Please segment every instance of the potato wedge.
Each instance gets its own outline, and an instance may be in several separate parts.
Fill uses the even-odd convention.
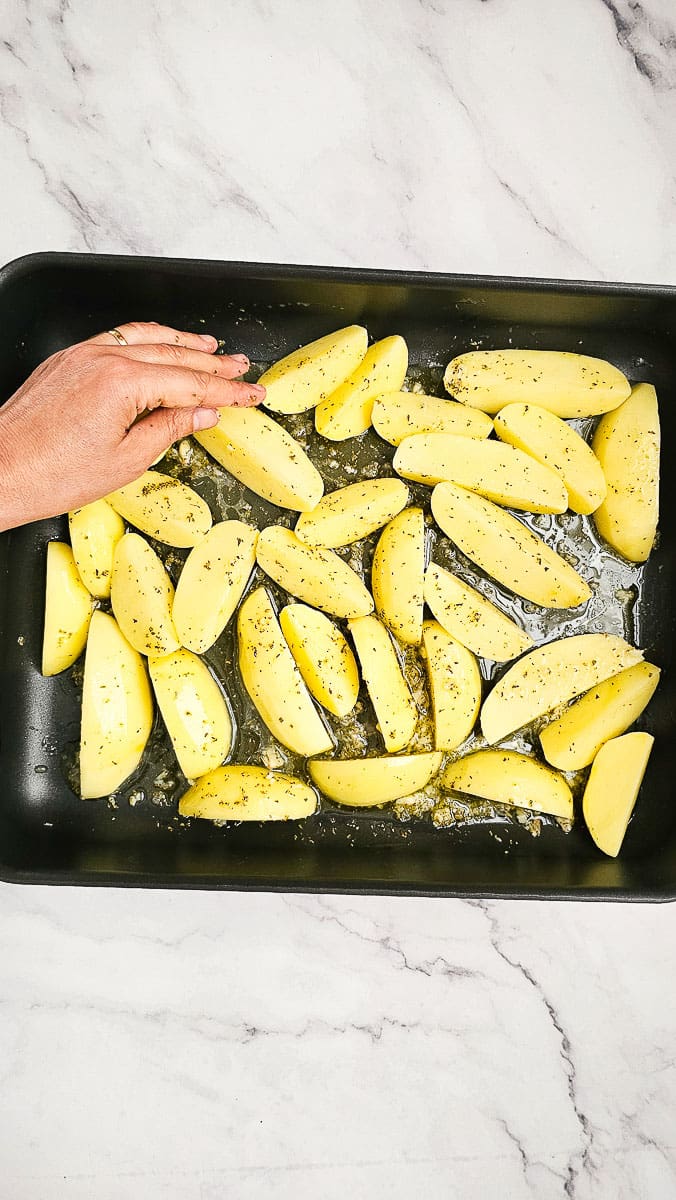
[[[180,642],[171,616],[174,596],[173,584],[161,561],[148,543],[137,533],[126,533],[115,548],[111,586],[111,601],[113,612],[123,634],[136,651],[149,656],[158,656],[179,650]]]
[[[301,514],[295,526],[296,535],[307,544],[333,548],[350,544],[367,536],[384,525],[407,505],[410,491],[401,480],[390,478],[366,480],[343,487],[323,496],[316,508],[309,512]]]
[[[412,507],[405,509],[391,520],[381,534],[374,553],[371,572],[371,583],[376,609],[380,618],[400,642],[419,646],[422,636],[424,601],[423,592],[426,552],[424,515],[422,508]]]
[[[487,742],[494,743],[592,688],[605,679],[642,661],[642,653],[617,636],[605,633],[589,633],[560,638],[532,650],[507,670],[484,701],[481,714],[481,727]]]
[[[339,628],[324,614],[304,604],[295,603],[286,606],[279,615],[281,629],[303,679],[313,697],[332,714],[342,718],[352,711],[357,700],[360,682],[357,664],[353,653]]]
[[[597,508],[606,495],[606,483],[601,466],[592,449],[574,429],[558,416],[534,404],[517,403],[506,405],[495,418],[495,431],[500,440],[530,455],[543,465],[556,471],[562,480],[567,493],[568,507],[576,513],[589,514]]]
[[[568,708],[560,717],[544,727],[539,734],[544,757],[556,768],[566,771],[580,770],[592,762],[604,743],[624,733],[641,714],[649,702],[659,682],[660,669],[650,663],[640,662],[599,683]]]
[[[195,491],[172,476],[155,471],[147,471],[136,480],[108,495],[105,499],[123,518],[143,533],[171,546],[185,548],[194,546],[211,528],[212,518],[208,505]]]
[[[424,599],[438,622],[447,632],[475,654],[499,663],[516,657],[531,647],[533,643],[529,635],[480,593],[466,584],[451,572],[434,563],[430,563],[425,575],[424,586]]]
[[[435,750],[450,751],[456,749],[472,732],[479,714],[482,690],[481,675],[477,661],[472,652],[445,631],[437,621],[425,621],[423,629],[423,652],[426,662],[433,710],[435,734]]]
[[[187,557],[177,584],[173,603],[172,616],[178,637],[183,646],[197,653],[203,653],[215,643],[232,616],[254,568],[258,530],[236,519],[217,523]]]
[[[436,751],[410,755],[342,760],[315,760],[308,764],[309,774],[316,786],[329,798],[345,806],[365,808],[376,807],[410,795],[424,788],[441,767],[442,755]]]
[[[565,560],[520,522],[491,501],[446,481],[436,486],[432,494],[432,512],[440,528],[470,559],[501,584],[517,594],[543,607],[554,608],[573,608],[588,600],[591,594],[589,586]]]
[[[259,535],[256,551],[257,562],[263,571],[291,595],[331,615],[341,618],[365,615],[373,611],[373,600],[359,576],[334,551],[307,545],[298,538],[294,532],[281,526],[268,526]]]
[[[482,750],[463,757],[450,764],[442,776],[442,784],[444,788],[499,803],[544,813],[569,820],[573,819],[573,797],[569,786],[563,776],[531,757],[511,750]]]
[[[99,610],[93,614],[85,655],[80,752],[80,793],[83,799],[93,799],[109,795],[118,789],[137,768],[150,735],[153,719],[152,695],[144,662],[139,653],[131,647],[112,616]]]
[[[646,562],[653,546],[658,522],[659,508],[660,426],[656,392],[651,384],[638,384],[633,388],[630,397],[618,408],[601,419],[595,432],[592,445],[602,467],[608,486],[606,498],[593,515],[599,533],[617,552],[632,562]]]
[[[52,540],[47,547],[45,607],[41,670],[44,676],[53,676],[65,670],[75,662],[85,648],[92,615],[92,598],[81,581],[70,545]]]
[[[110,590],[113,558],[115,546],[125,532],[125,525],[121,516],[104,500],[98,500],[69,513],[69,530],[74,559],[81,579],[91,595],[99,599],[107,599],[110,595]]]
[[[319,403],[315,410],[315,422],[317,431],[328,440],[337,441],[356,436],[366,431],[370,425],[374,400],[379,394],[400,389],[404,381],[408,365],[408,349],[403,338],[396,335],[379,340],[371,346],[360,364],[344,382],[324,400]]]
[[[422,433],[405,438],[396,450],[393,462],[394,469],[403,477],[431,486],[447,480],[477,493],[498,504],[537,513],[563,513],[567,507],[567,493],[560,476],[554,471],[521,451],[494,440],[478,440],[445,433]]]
[[[407,437],[419,433],[447,433],[479,439],[487,438],[493,430],[493,422],[487,414],[451,400],[410,392],[392,391],[377,396],[373,405],[371,417],[373,426],[380,437],[396,447]]]
[[[280,743],[295,753],[310,756],[333,749],[333,743],[328,731],[311,698],[284,637],[277,616],[265,588],[258,588],[247,596],[239,609],[238,626],[239,667],[246,690],[265,724]]]
[[[390,634],[384,624],[373,614],[349,620],[348,627],[354,641],[363,676],[376,714],[378,725],[389,753],[404,749],[410,742],[415,732],[418,714],[414,700],[403,674]]]
[[[206,664],[188,649],[179,649],[173,653],[159,657],[151,657],[148,662],[149,671],[159,709],[170,737],[179,766],[184,775],[191,780],[208,773],[224,762],[230,751],[233,737],[232,720],[224,695]]]
[[[324,491],[323,479],[302,447],[280,424],[258,409],[230,407],[221,410],[217,426],[194,435],[197,440],[211,456],[233,476],[260,497],[279,507],[297,511],[309,511],[317,505]]]
[[[515,402],[534,403],[563,418],[576,418],[596,415],[616,408],[629,394],[630,386],[624,375],[615,367],[603,360],[570,352],[505,349],[489,351],[472,351],[456,357],[448,364],[444,377],[444,388],[457,400],[491,414],[497,413],[507,404]]]
[[[266,388],[265,406],[272,411],[287,414],[300,413],[314,407],[345,381],[358,366],[366,354],[368,346],[368,330],[358,325],[351,325],[322,337],[290,353],[265,371],[258,382]]]
[[[201,778],[180,798],[178,807],[180,815],[216,821],[273,821],[302,819],[315,813],[317,806],[317,796],[313,788],[291,775],[270,771],[263,767],[226,765],[219,767]]]
[[[607,741],[600,749],[593,763],[583,797],[583,815],[590,833],[598,848],[611,857],[618,856],[640,789],[655,739],[645,732],[633,732]]]

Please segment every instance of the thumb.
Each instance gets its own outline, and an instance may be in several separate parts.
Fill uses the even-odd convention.
[[[141,470],[145,469],[167,450],[173,443],[192,434],[216,426],[218,419],[218,412],[212,408],[159,408],[135,423],[128,431],[124,444],[125,449],[139,464]]]

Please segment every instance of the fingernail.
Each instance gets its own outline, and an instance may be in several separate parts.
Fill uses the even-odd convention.
[[[249,358],[245,354],[237,353],[230,356],[233,360],[247,367],[249,366],[250,362]]]
[[[215,350],[218,345],[218,341],[213,335],[202,334],[198,335],[201,341],[211,350]]]
[[[257,399],[264,399],[266,395],[266,388],[260,385],[254,384],[255,385],[250,385],[251,395]]]
[[[218,411],[206,408],[197,408],[193,414],[193,431],[196,432],[214,427],[218,421]]]

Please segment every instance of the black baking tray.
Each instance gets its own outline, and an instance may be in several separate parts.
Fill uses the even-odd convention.
[[[73,689],[65,678],[43,679],[39,673],[46,542],[66,533],[64,518],[32,525],[0,536],[0,878],[16,882],[467,896],[672,900],[676,895],[676,805],[674,796],[676,688],[673,667],[676,543],[671,470],[662,469],[661,538],[645,570],[640,613],[641,642],[647,656],[663,669],[662,681],[643,726],[656,735],[656,743],[641,797],[618,861],[598,853],[581,823],[567,836],[547,824],[538,839],[516,824],[505,827],[509,837],[496,837],[496,825],[461,825],[439,830],[421,820],[404,825],[378,816],[326,811],[315,819],[314,836],[299,837],[295,823],[218,828],[198,821],[176,828],[151,806],[79,801],[64,781],[63,750],[78,738],[78,711]],[[342,324],[362,322],[374,338],[398,331],[408,340],[412,364],[444,360],[474,345],[540,347],[582,352],[611,359],[632,379],[654,382],[660,399],[665,464],[676,446],[676,288],[666,287],[128,257],[47,253],[20,258],[0,271],[0,403],[4,401],[40,361],[59,348],[130,319],[151,319],[183,328],[206,329],[257,361],[267,361]]]

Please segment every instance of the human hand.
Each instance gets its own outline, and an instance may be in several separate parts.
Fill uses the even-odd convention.
[[[238,380],[250,367],[246,355],[215,355],[218,343],[213,336],[178,331],[158,324],[134,322],[117,327],[126,345],[109,332],[55,353],[39,366],[0,410],[0,531],[77,508],[103,496],[140,476],[174,441],[217,424],[219,407],[256,405],[264,398],[265,388]]]

